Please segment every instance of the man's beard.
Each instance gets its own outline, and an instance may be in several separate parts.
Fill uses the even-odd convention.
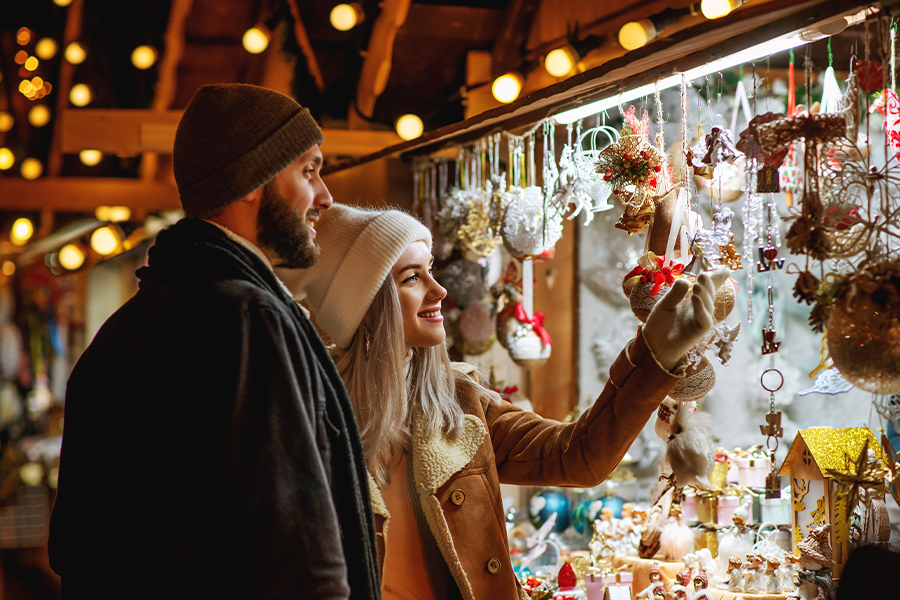
[[[316,262],[319,254],[319,247],[312,238],[309,227],[304,216],[291,206],[287,200],[277,189],[276,183],[272,181],[264,187],[257,220],[257,240],[260,246],[274,253],[278,262],[274,266],[292,269],[308,268]],[[318,215],[318,209],[310,209],[307,214]]]

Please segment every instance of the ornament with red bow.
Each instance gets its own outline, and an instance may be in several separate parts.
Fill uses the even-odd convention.
[[[660,292],[672,285],[676,279],[683,276],[684,264],[666,261],[666,257],[657,255],[652,251],[638,259],[638,265],[627,274],[623,282],[623,291],[630,299],[632,311],[644,323],[653,307],[664,294]]]
[[[544,315],[535,311],[530,317],[521,303],[516,303],[513,307],[512,314],[507,323],[506,329],[507,333],[505,344],[513,361],[520,366],[530,369],[536,368],[544,364],[551,354],[551,339],[549,334],[544,328]]]

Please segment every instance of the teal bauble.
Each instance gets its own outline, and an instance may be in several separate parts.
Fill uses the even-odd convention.
[[[601,500],[587,500],[577,503],[572,513],[572,525],[578,533],[585,535],[593,535],[593,528],[592,524],[595,519],[599,518],[599,514],[602,507]]]
[[[627,501],[623,498],[608,493],[602,500],[602,508],[610,508],[612,511],[612,516],[617,519],[622,517],[622,507]]]
[[[537,492],[531,499],[529,506],[529,519],[534,527],[539,528],[548,520],[553,513],[557,513],[556,521],[550,532],[560,533],[570,526],[571,501],[565,494],[557,490],[548,488]]]

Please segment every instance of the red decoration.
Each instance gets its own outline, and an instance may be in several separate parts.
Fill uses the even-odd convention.
[[[860,87],[867,93],[871,93],[882,88],[884,81],[884,69],[881,61],[867,60],[860,60],[856,62],[855,71]]]
[[[543,327],[544,319],[544,314],[535,311],[530,319],[526,314],[524,308],[521,303],[515,304],[514,317],[521,322],[532,326],[533,331],[540,337],[543,347],[548,345],[552,342],[550,336]]]
[[[558,574],[557,580],[560,590],[573,590],[577,584],[577,579],[573,569],[569,562],[565,562],[561,568]]]
[[[655,256],[658,263],[658,267],[654,270],[638,265],[624,277],[626,281],[635,276],[640,276],[642,284],[652,281],[654,284],[649,294],[651,296],[659,292],[663,285],[672,285],[676,277],[680,277],[683,269],[685,265],[680,263],[673,265],[673,261],[669,261],[669,266],[663,266],[665,261],[664,256]]]
[[[776,258],[778,254],[778,249],[773,246],[767,246],[763,251],[764,256],[768,261],[772,261]]]

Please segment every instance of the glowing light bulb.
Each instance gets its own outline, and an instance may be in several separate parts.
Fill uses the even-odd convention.
[[[259,54],[266,50],[270,41],[270,37],[262,25],[258,25],[247,30],[244,35],[242,40],[243,46],[248,53],[255,54]]]
[[[61,7],[65,7],[69,5],[70,5],[73,0],[53,0],[54,4]]]
[[[39,104],[32,107],[29,111],[28,116],[28,120],[30,124],[36,127],[43,127],[50,121],[50,111],[48,107],[42,104]]]
[[[35,53],[40,59],[47,60],[51,59],[56,55],[58,48],[56,41],[51,38],[45,37],[38,41],[35,47]]]
[[[35,71],[39,65],[39,61],[37,57],[31,56],[25,61],[24,68],[29,71]]]
[[[4,111],[0,111],[0,133],[8,132],[14,124],[14,119],[12,115]]]
[[[89,104],[92,100],[92,90],[87,84],[76,84],[71,89],[69,95],[70,102],[77,107],[83,107]]]
[[[577,61],[571,48],[566,47],[553,49],[545,58],[544,63],[545,68],[549,74],[555,77],[564,77],[570,74],[573,70]]]
[[[15,273],[16,267],[15,263],[9,260],[5,260],[2,265],[2,272],[5,276],[10,277]]]
[[[355,4],[339,4],[334,7],[330,14],[330,22],[334,28],[340,31],[348,31],[357,25],[362,19],[362,14],[361,5]]]
[[[519,95],[523,84],[523,80],[521,75],[515,72],[511,72],[500,76],[493,82],[491,90],[494,97],[497,101],[504,103],[512,103]]]
[[[16,38],[19,45],[24,45],[28,44],[31,39],[31,32],[27,27],[23,27],[18,30]]]
[[[98,150],[94,149],[86,149],[79,152],[79,158],[81,162],[87,166],[95,166],[101,161],[103,157],[102,153]]]
[[[13,224],[10,234],[10,241],[17,246],[21,246],[28,242],[34,232],[34,228],[30,219],[22,217],[16,220]]]
[[[411,140],[417,138],[422,135],[424,128],[422,120],[416,114],[406,114],[397,119],[395,127],[398,135],[404,140]]]
[[[85,253],[81,248],[74,244],[67,244],[60,249],[58,257],[59,264],[64,268],[68,270],[75,270],[81,267],[85,261]]]
[[[630,51],[644,46],[657,35],[657,30],[653,23],[648,19],[643,19],[627,23],[620,28],[618,35],[619,44],[626,50]]]
[[[95,212],[96,218],[101,221],[116,222],[121,222],[128,221],[131,216],[131,208],[124,206],[98,206]]]
[[[64,55],[65,59],[70,63],[74,65],[80,65],[86,58],[86,50],[77,42],[71,42],[66,48]]]
[[[701,11],[705,18],[712,20],[723,17],[727,15],[733,10],[742,5],[744,0],[701,0]]]
[[[10,149],[3,146],[0,150],[0,170],[7,170],[13,166],[14,162],[14,156]]]
[[[141,70],[145,70],[151,67],[157,61],[157,51],[152,47],[147,45],[143,45],[135,48],[131,55],[131,59],[134,66]]]
[[[113,253],[118,249],[120,242],[119,238],[115,232],[108,226],[104,226],[94,231],[90,239],[90,244],[92,249],[99,254],[103,256],[107,256]]]
[[[20,170],[21,175],[26,179],[33,180],[41,176],[43,169],[43,165],[38,159],[32,158],[26,158],[22,163]]]

